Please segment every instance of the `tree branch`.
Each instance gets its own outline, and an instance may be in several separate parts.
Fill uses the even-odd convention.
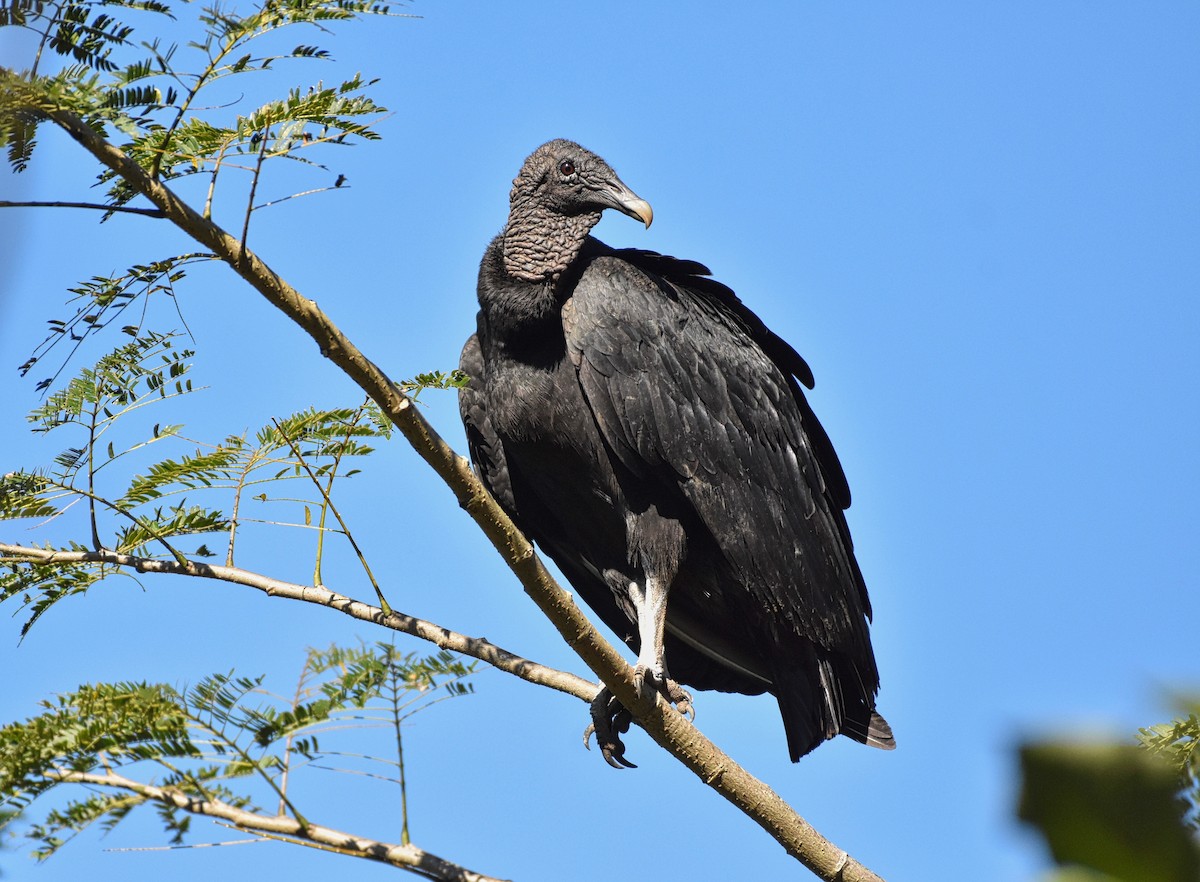
[[[62,770],[46,775],[56,781],[122,789],[151,800],[195,814],[224,820],[241,830],[260,833],[269,838],[282,837],[289,841],[400,867],[443,882],[502,882],[497,879],[464,868],[424,851],[416,846],[385,843],[280,815],[263,815],[240,809],[216,799],[204,799],[173,788],[165,788],[146,784],[111,773],[99,774]]]
[[[758,823],[798,860],[822,879],[840,882],[880,879],[822,836],[769,787],[745,771],[656,695],[643,699],[634,685],[632,670],[616,649],[601,636],[569,595],[551,577],[529,543],[477,479],[466,460],[455,453],[381,369],[353,345],[311,299],[305,298],[225,230],[203,217],[169,189],[149,176],[137,163],[70,111],[54,110],[45,114],[85,149],[163,211],[167,218],[230,265],[243,279],[313,338],[322,352],[378,404],[416,451],[452,489],[459,503],[477,523],[520,581],[529,595],[582,660],[595,672],[652,738],[721,795]]]
[[[33,207],[56,207],[89,209],[110,212],[136,214],[156,218],[165,218],[166,214],[159,209],[118,206],[81,202],[53,201],[14,201],[0,200],[0,208]]]
[[[325,606],[354,618],[424,639],[442,648],[475,658],[536,685],[548,687],[588,702],[596,695],[596,684],[570,673],[545,666],[521,657],[483,639],[460,634],[437,624],[392,610],[389,614],[382,609],[334,592],[324,587],[287,582],[239,568],[190,560],[180,561],[135,556],[105,549],[94,551],[67,551],[0,543],[0,562],[11,563],[29,562],[41,565],[99,563],[132,569],[142,573],[170,574],[212,579],[252,587],[270,596]]]

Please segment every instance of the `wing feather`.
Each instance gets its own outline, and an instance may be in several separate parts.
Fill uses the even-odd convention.
[[[825,435],[806,403],[797,381],[812,382],[805,363],[722,285],[700,276],[703,266],[643,252],[613,252],[590,261],[563,313],[567,345],[585,395],[606,443],[625,466],[641,479],[674,481],[709,531],[746,590],[739,612],[759,628],[775,629],[785,646],[789,632],[807,637],[819,646],[871,659],[865,623],[866,593],[852,552],[842,510],[844,477]],[[878,680],[873,669],[863,675]]]

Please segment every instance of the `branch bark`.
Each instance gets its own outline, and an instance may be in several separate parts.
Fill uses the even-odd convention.
[[[326,606],[350,617],[418,637],[445,649],[479,659],[499,669],[539,686],[544,686],[590,702],[597,692],[596,684],[570,673],[539,664],[510,652],[486,640],[461,634],[431,622],[393,610],[389,612],[332,591],[325,587],[288,582],[240,568],[187,559],[182,563],[174,559],[147,558],[104,549],[97,551],[69,551],[0,543],[0,563],[32,562],[41,565],[104,564],[131,569],[141,573],[171,574],[212,579],[256,588],[269,596]]]
[[[280,815],[264,815],[240,809],[216,799],[204,799],[173,788],[165,788],[143,783],[111,773],[104,775],[63,770],[48,776],[57,781],[120,789],[135,793],[141,797],[192,813],[226,821],[238,829],[261,834],[269,838],[284,838],[289,841],[404,868],[443,882],[503,882],[498,879],[475,872],[431,854],[411,844],[405,845],[381,842],[308,822],[303,824],[292,817]]]
[[[734,762],[663,701],[639,698],[632,676],[632,668],[596,630],[567,592],[555,583],[529,543],[476,478],[466,460],[452,450],[383,371],[354,346],[312,300],[300,294],[238,240],[199,213],[71,112],[59,110],[45,114],[85,149],[155,205],[174,224],[216,254],[260,294],[309,334],[326,356],[375,400],[426,463],[441,477],[513,571],[528,594],[585,663],[607,685],[653,739],[773,836],[785,849],[820,878],[832,882],[880,881],[878,877],[823,837],[773,791]]]

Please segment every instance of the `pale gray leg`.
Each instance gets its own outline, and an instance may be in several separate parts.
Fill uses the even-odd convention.
[[[644,592],[636,583],[630,583],[631,592],[636,606],[640,645],[640,649],[635,671],[635,678],[641,695],[646,696],[657,691],[689,719],[694,716],[690,693],[670,678],[665,662],[664,637],[669,583],[664,580],[648,576]]]
[[[640,641],[640,650],[635,671],[640,691],[646,695],[650,690],[661,691],[668,680],[664,662],[664,633],[668,594],[668,586],[661,580],[654,577],[646,577],[644,589],[636,583],[630,582],[630,589],[637,612],[637,624]]]
[[[647,576],[645,590],[635,582],[629,582],[630,593],[635,605],[640,648],[635,670],[635,681],[642,697],[659,693],[690,719],[694,716],[690,694],[669,677],[664,658],[664,637],[669,581]],[[584,743],[589,746],[590,736],[595,733],[604,758],[613,768],[637,767],[624,757],[625,747],[619,735],[628,731],[632,717],[607,688],[601,688],[591,706],[592,723],[584,732]]]

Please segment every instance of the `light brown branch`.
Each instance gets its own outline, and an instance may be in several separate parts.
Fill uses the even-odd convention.
[[[879,881],[878,877],[819,834],[777,794],[734,762],[655,695],[652,703],[637,694],[630,667],[615,648],[600,635],[567,592],[555,583],[529,543],[473,474],[468,463],[443,440],[392,381],[344,336],[313,300],[304,297],[233,237],[197,212],[74,114],[60,109],[46,115],[102,163],[167,214],[168,219],[224,260],[250,285],[313,338],[323,353],[375,401],[417,452],[451,488],[461,506],[470,514],[521,582],[524,589],[587,666],[598,675],[650,736],[715,790],[749,816],[818,877],[833,882]]]
[[[521,657],[483,639],[463,635],[431,622],[394,611],[390,613],[319,586],[304,585],[284,581],[239,568],[190,560],[180,561],[141,557],[103,549],[96,551],[70,551],[6,544],[0,544],[0,561],[66,565],[96,563],[128,568],[143,573],[171,574],[219,580],[258,589],[269,596],[326,606],[351,617],[424,639],[442,648],[479,659],[497,668],[534,684],[551,688],[590,702],[597,692],[596,684],[570,673],[545,666]]]
[[[146,784],[111,773],[98,774],[61,770],[46,775],[56,781],[114,788],[135,793],[142,797],[192,813],[226,821],[240,830],[259,833],[268,838],[282,838],[289,841],[404,868],[443,882],[503,882],[498,879],[469,870],[424,851],[416,846],[385,843],[311,823],[303,823],[283,815],[264,815],[240,809],[216,799],[206,799],[171,788]]]

